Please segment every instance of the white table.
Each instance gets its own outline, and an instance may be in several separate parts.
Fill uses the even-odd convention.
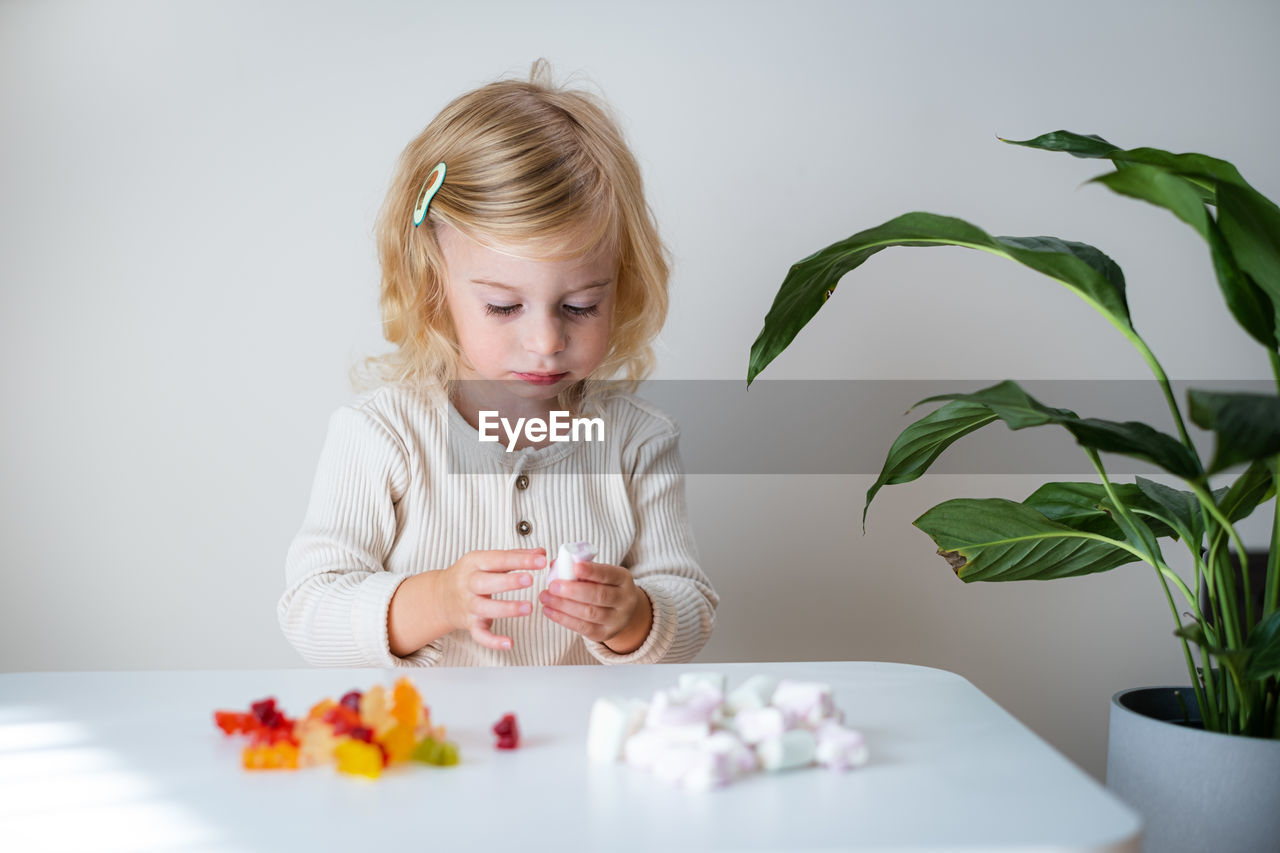
[[[9,851],[288,851],[633,850],[1138,850],[1139,818],[964,679],[941,670],[887,663],[827,662],[564,668],[27,673],[0,674],[0,848]],[[728,787],[703,793],[682,792],[626,765],[590,765],[584,740],[592,701],[603,694],[645,698],[694,670],[725,671],[732,687],[754,673],[831,683],[849,724],[865,732],[873,756],[869,766],[846,774],[816,768],[752,777]],[[241,738],[225,738],[211,720],[214,709],[246,710],[251,701],[274,695],[288,715],[299,716],[321,698],[393,681],[409,673],[433,714],[460,746],[462,764],[446,769],[412,763],[391,768],[377,781],[340,775],[331,767],[252,773],[240,768]],[[518,714],[523,746],[512,753],[496,751],[490,727],[505,711]]]

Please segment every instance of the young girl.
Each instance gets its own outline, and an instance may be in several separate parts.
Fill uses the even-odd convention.
[[[278,618],[288,640],[312,664],[357,666],[530,665],[688,661],[710,637],[718,598],[700,567],[687,519],[676,424],[630,392],[652,367],[651,341],[666,319],[668,268],[634,159],[605,108],[588,93],[554,88],[541,61],[528,82],[503,80],[452,101],[404,150],[378,224],[384,330],[395,351],[372,362],[382,384],[332,416],[303,526],[289,550]],[[510,424],[554,421],[553,412],[600,419],[604,427],[573,432],[578,440],[552,441],[546,430],[510,431]],[[574,580],[549,579],[548,564],[563,543],[591,542],[595,559],[576,563]],[[605,381],[621,372],[625,387]]]

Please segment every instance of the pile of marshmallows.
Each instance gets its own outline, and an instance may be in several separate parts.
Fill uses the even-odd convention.
[[[650,702],[600,697],[592,708],[588,738],[588,754],[592,761],[611,762],[622,759],[632,766],[652,771],[661,781],[693,790],[705,790],[733,782],[760,769],[778,771],[815,764],[842,771],[866,764],[869,754],[862,734],[843,725],[843,713],[833,705],[831,685],[754,676],[726,695],[726,676],[718,673],[690,673],[680,676],[679,687],[657,691]]]

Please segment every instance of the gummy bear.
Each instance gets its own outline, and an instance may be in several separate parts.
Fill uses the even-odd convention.
[[[380,775],[384,765],[384,756],[381,749],[376,745],[356,740],[347,739],[340,742],[334,752],[339,772],[355,775],[363,775],[375,779]]]
[[[299,766],[303,767],[331,763],[339,738],[334,733],[330,725],[316,718],[307,718],[296,730],[299,743]]]
[[[298,765],[298,748],[289,742],[282,742],[273,745],[263,746],[246,746],[241,754],[244,768],[254,770],[281,769],[296,769]]]
[[[398,723],[379,738],[378,743],[383,747],[387,754],[390,762],[398,762],[408,760],[414,751],[415,743],[412,728]]]
[[[362,692],[358,690],[351,690],[342,696],[338,703],[342,706],[346,707],[358,713],[360,709],[360,701],[362,697]]]
[[[458,764],[457,746],[453,743],[441,741],[428,737],[418,743],[411,756],[413,760],[438,766],[449,766]]]
[[[253,714],[247,713],[227,711],[215,711],[215,722],[226,734],[230,735],[239,733],[246,734],[250,732],[256,724],[256,719]]]
[[[493,727],[493,733],[499,737],[496,745],[498,749],[509,750],[517,748],[519,744],[519,731],[514,713],[507,713]]]
[[[384,733],[394,725],[396,721],[391,715],[390,702],[386,689],[380,685],[376,685],[363,693],[359,706],[359,710],[363,725],[369,728],[376,734]]]
[[[400,724],[410,729],[415,728],[419,722],[423,711],[421,696],[408,677],[402,677],[395,685],[393,693],[393,704],[391,714]]]
[[[335,735],[345,735],[361,725],[359,714],[346,705],[337,705],[325,711],[321,717],[322,721],[331,724]]]

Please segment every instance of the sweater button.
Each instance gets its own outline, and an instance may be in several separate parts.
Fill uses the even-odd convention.
[[[520,535],[525,536],[529,535],[532,530],[532,526],[527,520],[521,520],[517,525],[517,531]]]
[[[522,474],[517,477],[515,484],[516,488],[520,490],[528,489],[529,481],[528,475]]]

